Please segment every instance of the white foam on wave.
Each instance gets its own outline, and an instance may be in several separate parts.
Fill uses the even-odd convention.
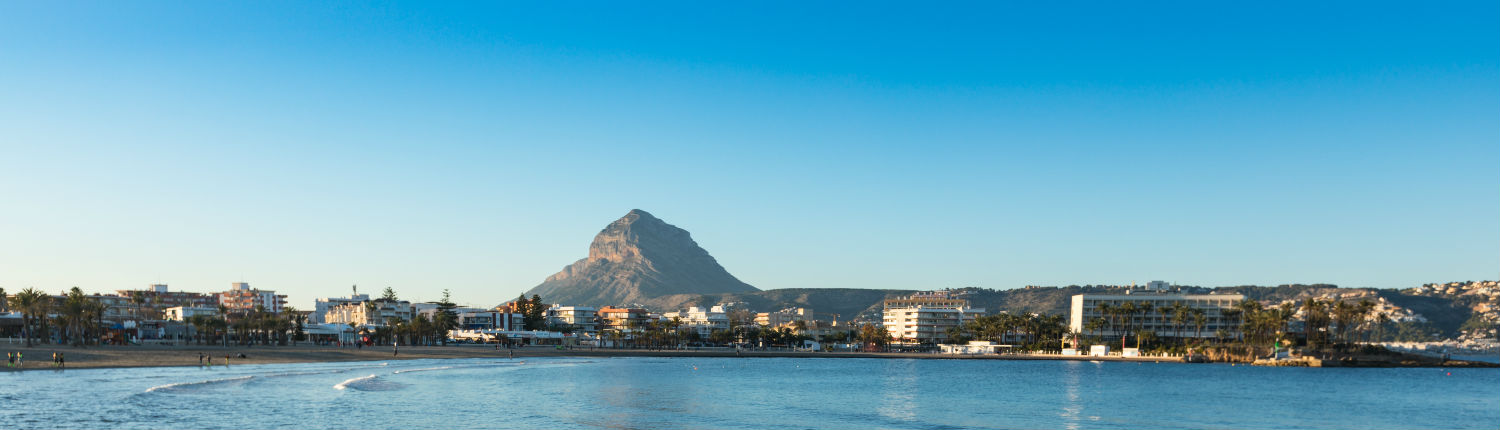
[[[357,384],[375,379],[377,375],[372,374],[367,376],[355,378],[351,378],[333,386],[333,388],[340,390],[344,390],[348,388],[353,384]]]
[[[454,368],[454,366],[444,366],[440,367],[424,368],[414,369],[410,369],[398,370],[391,372],[394,374],[398,374],[414,372],[434,371],[441,370],[445,370]],[[467,367],[466,365],[461,367]]]
[[[145,392],[169,391],[192,387],[234,382],[245,381],[252,379],[254,375],[229,378],[215,379],[201,381],[177,383],[161,385],[148,388]]]
[[[338,373],[346,372],[354,369],[335,369],[337,370],[316,371],[294,372],[275,373],[263,375],[260,375],[264,378],[299,376]]]
[[[392,374],[399,374],[415,372],[422,372],[446,370],[482,368],[493,367],[511,367],[526,363],[522,361],[520,362],[504,362],[486,363],[463,365],[455,365],[413,369],[405,369],[393,371]]]

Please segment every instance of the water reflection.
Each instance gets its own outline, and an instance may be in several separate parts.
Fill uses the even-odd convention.
[[[882,368],[882,384],[881,388],[882,402],[877,411],[882,417],[908,422],[916,420],[916,414],[917,406],[915,401],[918,382],[917,360],[888,360]]]
[[[1079,387],[1080,373],[1086,364],[1078,361],[1066,361],[1062,377],[1065,393],[1061,416],[1064,421],[1064,427],[1069,430],[1076,430],[1080,428],[1080,414],[1083,408],[1078,391]]]

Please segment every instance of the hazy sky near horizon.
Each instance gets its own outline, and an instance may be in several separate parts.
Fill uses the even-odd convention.
[[[432,300],[447,287],[461,303],[486,306],[510,299],[585,254],[594,233],[636,207],[686,229],[732,273],[758,288],[835,287],[915,289],[1145,282],[1156,279],[1203,286],[1328,282],[1344,286],[1409,287],[1426,282],[1500,278],[1500,2],[1256,4],[1241,7],[1202,3],[1021,5],[974,3],[919,8],[909,2],[704,4],[568,3],[0,2],[0,287],[112,291],[163,282],[178,290],[221,291],[237,280],[290,294],[292,306],[311,308],[313,298],[393,287],[406,299]]]

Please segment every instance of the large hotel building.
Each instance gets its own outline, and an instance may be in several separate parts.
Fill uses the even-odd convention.
[[[1100,330],[1088,331],[1087,326],[1089,321],[1095,318],[1112,319],[1099,310],[1101,305],[1118,308],[1132,302],[1138,308],[1147,303],[1151,306],[1150,312],[1136,312],[1130,316],[1130,331],[1150,330],[1160,337],[1196,337],[1213,337],[1217,331],[1222,329],[1236,334],[1239,330],[1238,318],[1226,318],[1222,311],[1233,307],[1245,298],[1241,294],[1185,294],[1146,290],[1129,290],[1124,294],[1081,294],[1072,296],[1068,327],[1080,333],[1109,336],[1121,336],[1120,315],[1113,318],[1116,324]],[[1190,322],[1184,328],[1173,322],[1171,311],[1174,304],[1181,304],[1204,313],[1207,324],[1200,330]]]
[[[932,344],[941,343],[947,339],[947,329],[958,326],[984,314],[985,309],[970,307],[968,301],[954,296],[948,290],[922,293],[884,300],[883,325],[889,333],[893,341],[899,343]]]

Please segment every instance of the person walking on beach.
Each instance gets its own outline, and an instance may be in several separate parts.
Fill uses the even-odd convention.
[[[203,366],[204,362],[205,354],[201,352],[200,352],[198,356],[198,361],[200,366]]]
[[[16,360],[15,355],[14,353],[8,352],[7,355],[8,360],[7,367],[15,367]]]
[[[397,342],[393,341],[393,356],[397,356],[398,354],[398,349],[399,347]]]
[[[65,365],[65,357],[63,352],[57,352],[56,355],[56,367],[61,370]]]

